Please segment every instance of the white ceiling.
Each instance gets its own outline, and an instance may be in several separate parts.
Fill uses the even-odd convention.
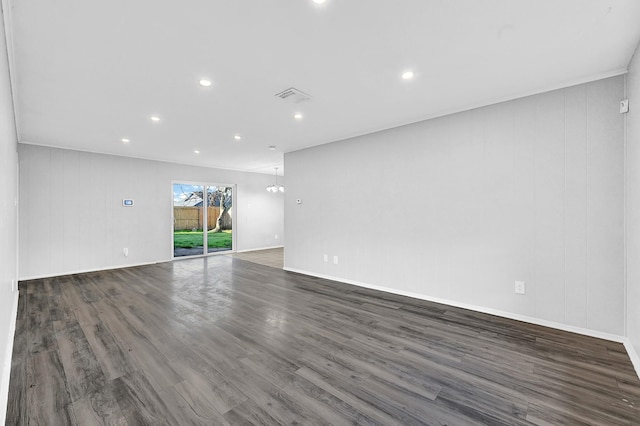
[[[108,0],[12,0],[9,18],[13,51],[12,66],[20,142],[239,170],[271,172],[276,165],[282,167],[283,153],[491,103],[625,72],[640,37],[640,0],[329,0],[321,7],[310,0]],[[297,105],[279,99],[273,95],[292,86],[312,95],[312,100]],[[415,72],[414,80],[404,81],[399,75],[408,68]],[[197,83],[202,78],[210,78],[214,84],[206,89]],[[296,110],[306,114],[303,120],[292,119]],[[149,115],[161,116],[161,123],[151,123]],[[234,134],[242,134],[242,141],[234,141]],[[123,136],[132,140],[126,145],[120,141]]]

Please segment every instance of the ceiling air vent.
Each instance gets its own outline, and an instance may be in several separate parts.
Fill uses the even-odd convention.
[[[295,88],[292,87],[276,94],[275,96],[283,100],[296,104],[307,101],[311,99],[310,95]]]

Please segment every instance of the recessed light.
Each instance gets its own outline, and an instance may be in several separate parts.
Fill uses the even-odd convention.
[[[210,87],[212,84],[213,83],[209,80],[205,79],[201,79],[199,82],[200,85],[204,87]]]
[[[270,146],[269,145],[269,150],[274,151],[276,150],[276,146],[272,146],[274,145]]]
[[[312,0],[313,2],[314,3],[319,5],[322,4],[323,4],[327,1],[325,0]]]
[[[154,122],[160,122],[160,117],[156,116],[150,116],[150,120]]]
[[[409,80],[413,78],[414,76],[414,72],[412,71],[406,71],[402,74],[402,78],[406,80]]]
[[[301,120],[303,118],[303,114],[299,112],[295,113],[293,117],[298,120]]]
[[[241,140],[242,138],[240,135],[236,134],[235,136],[234,134],[234,139],[237,141]]]
[[[200,151],[196,149],[195,151],[194,149],[194,153],[196,154],[200,154]]]
[[[131,140],[127,138],[123,138],[122,137],[121,142],[125,143],[129,143],[130,141]]]

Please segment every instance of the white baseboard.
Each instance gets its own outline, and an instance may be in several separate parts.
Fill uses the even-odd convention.
[[[12,361],[13,347],[16,327],[19,292],[14,290],[14,298],[11,310],[11,321],[7,338],[7,346],[2,363],[2,374],[0,382],[0,424],[4,424],[6,420],[9,387],[10,383],[10,377]]]
[[[282,269],[288,271],[353,285],[379,291],[413,298],[484,313],[537,325],[543,326],[593,337],[620,343],[624,343],[628,340],[623,336],[598,331],[569,325],[546,320],[494,309],[435,297],[431,297],[423,294],[408,292],[387,287],[377,286],[352,280],[320,274],[288,267]]]
[[[628,338],[625,338],[624,345],[630,358],[636,372],[636,373],[640,379],[640,357],[636,350],[634,346]]]
[[[127,268],[134,267],[151,265],[171,261],[169,260],[159,260],[161,261],[156,261],[140,263],[120,265],[116,265],[100,268],[78,270],[61,272],[60,273],[37,275],[24,277],[20,277],[18,281],[24,281],[38,279],[57,277],[71,275],[94,272],[104,271]]]
[[[68,271],[63,272],[28,276],[19,278],[19,281],[33,280],[38,279],[57,277],[78,274],[103,271],[126,268],[150,265],[178,260],[189,259],[200,257],[207,257],[205,256],[197,256],[193,257],[179,257],[171,259],[167,259],[140,263],[119,265],[115,265],[99,268],[84,269]],[[284,248],[282,244],[277,246],[273,246],[235,251],[238,253],[279,248]],[[231,254],[234,252],[219,252],[219,254]]]
[[[285,247],[282,245],[279,245],[275,246],[271,246],[267,247],[255,248],[241,250],[237,250],[236,253],[241,253],[258,251],[265,250],[280,248],[281,248]]]

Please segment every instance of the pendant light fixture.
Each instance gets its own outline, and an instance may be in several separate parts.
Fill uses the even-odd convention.
[[[274,167],[275,171],[275,184],[271,185],[266,188],[268,190],[267,191],[275,193],[278,192],[284,192],[284,186],[278,184],[277,181],[277,173],[278,167]]]

